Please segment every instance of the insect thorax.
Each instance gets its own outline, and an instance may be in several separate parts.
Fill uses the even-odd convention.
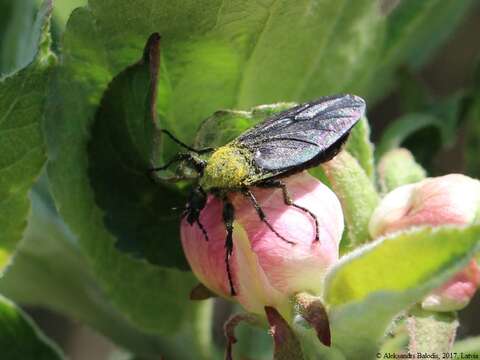
[[[254,174],[254,169],[251,164],[249,152],[233,145],[227,145],[219,148],[212,154],[208,161],[201,179],[200,180],[200,184],[203,189],[207,191],[213,188],[224,189],[229,189],[240,188],[245,184],[245,180]]]

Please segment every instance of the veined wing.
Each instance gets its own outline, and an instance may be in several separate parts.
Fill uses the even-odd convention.
[[[271,117],[244,133],[235,140],[236,143],[243,146],[252,152],[255,165],[263,171],[277,174],[291,169],[298,165],[317,160],[321,163],[322,159],[327,160],[329,151],[334,150],[346,139],[350,130],[363,115],[365,111],[365,101],[359,97],[352,95],[336,95],[323,97],[313,102],[302,104]]]

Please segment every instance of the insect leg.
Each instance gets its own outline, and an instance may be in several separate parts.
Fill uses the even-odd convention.
[[[286,239],[276,231],[273,227],[268,221],[266,215],[263,210],[258,203],[254,195],[250,190],[246,189],[245,188],[242,192],[250,201],[254,207],[261,221],[265,223],[270,230],[282,240],[290,244],[295,244],[295,242]]]
[[[196,223],[202,232],[206,241],[210,240],[209,239],[208,234],[200,219],[201,212],[204,208],[206,204],[207,198],[207,193],[199,186],[192,189],[190,192],[189,198],[185,206],[185,208],[182,214],[182,221],[185,217],[188,223],[192,226]]]
[[[214,148],[210,147],[202,149],[195,149],[187,145],[175,137],[172,133],[165,129],[161,129],[160,131],[166,135],[172,140],[179,145],[190,151],[194,152],[198,154],[202,154],[210,152],[214,150]]]
[[[225,261],[228,280],[230,288],[230,292],[231,296],[235,296],[236,292],[234,288],[232,276],[230,266],[230,260],[233,250],[233,230],[234,212],[234,208],[232,203],[227,199],[229,198],[224,198],[223,215],[223,219],[227,232],[225,244]]]
[[[265,182],[261,184],[257,185],[258,187],[269,188],[278,188],[282,190],[284,201],[286,205],[292,206],[307,213],[314,220],[315,226],[315,237],[314,241],[319,241],[319,227],[318,220],[315,214],[314,214],[308,209],[299,205],[295,204],[291,198],[285,183],[282,181],[277,179],[273,179]]]
[[[202,232],[204,236],[206,241],[209,241],[209,238],[206,230],[203,225],[200,221],[199,219],[195,219],[197,220],[195,221],[198,226]]]

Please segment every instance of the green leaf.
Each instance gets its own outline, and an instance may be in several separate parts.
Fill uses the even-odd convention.
[[[358,161],[354,158],[346,151],[342,151],[332,160],[321,165],[334,191],[341,202],[348,231],[348,237],[349,243],[343,243],[341,247],[350,248],[370,240],[368,226],[371,215],[378,203],[379,198],[371,180],[360,165]]]
[[[332,333],[332,344],[343,351],[347,358],[371,358],[377,350],[386,328],[395,315],[421,299],[432,290],[439,286],[468,263],[472,256],[479,250],[480,226],[476,225],[466,228],[444,228],[434,229],[428,228],[397,234],[374,242],[356,250],[343,258],[327,275],[325,293],[325,299],[329,307],[329,317]],[[424,256],[418,256],[418,254],[429,254]]]
[[[10,301],[0,295],[0,344],[2,351],[2,359],[7,360],[18,360],[29,359],[48,360],[63,359],[61,352],[55,345],[48,340],[27,315]]]
[[[352,130],[350,136],[346,145],[346,149],[355,157],[369,178],[374,182],[375,171],[374,162],[374,145],[370,141],[370,127],[367,119],[363,117]]]
[[[90,0],[89,4],[99,30],[99,37],[106,46],[108,59],[116,72],[133,61],[135,52],[141,47],[141,41],[153,32],[159,32],[164,40],[164,62],[161,88],[164,89],[164,100],[159,106],[160,113],[165,115],[167,127],[182,135],[182,140],[189,143],[193,138],[197,125],[215,111],[224,108],[248,108],[255,105],[280,101],[310,100],[322,95],[358,89],[357,79],[370,64],[371,58],[377,56],[376,41],[382,34],[381,27],[384,19],[379,15],[377,4],[369,0],[313,3],[307,0],[293,3],[284,0],[261,3],[251,0],[242,2],[213,0],[194,1],[186,0],[175,4],[164,1],[143,0],[134,2]],[[281,72],[283,81],[277,80]]]
[[[450,273],[463,266],[459,263],[466,263],[476,249],[480,240],[480,226],[477,225],[465,228],[440,228],[436,229],[426,228],[414,231],[410,231],[384,238],[355,251],[344,258],[339,265],[334,268],[328,277],[326,297],[329,304],[338,306],[349,302],[362,300],[375,291],[388,291],[395,292],[408,290],[411,285],[419,285],[421,281],[448,269]],[[422,260],[419,265],[415,255],[420,250],[429,254],[428,258]],[[392,277],[396,277],[397,281],[391,281]],[[379,269],[383,269],[380,277]],[[400,258],[404,261],[394,261]]]
[[[41,129],[41,125],[45,104],[45,91],[50,70],[54,62],[54,57],[50,50],[50,43],[49,26],[52,4],[47,0],[38,15],[35,34],[37,53],[35,58],[27,67],[4,79],[0,83],[0,136],[2,140],[0,144],[0,211],[2,215],[0,219],[0,269],[4,268],[8,261],[11,253],[20,239],[25,228],[30,205],[28,197],[28,192],[39,173],[45,161],[44,144]]]
[[[391,150],[383,155],[380,160],[378,166],[379,181],[382,192],[387,193],[400,186],[413,183],[420,181],[426,177],[426,172],[415,160],[411,152],[403,148],[399,148]]]
[[[56,1],[54,11],[54,17],[59,20],[60,23],[63,29],[67,21],[73,10],[79,7],[87,5],[88,0],[59,0],[61,1]]]
[[[255,105],[280,101],[297,101],[311,100],[322,95],[341,92],[353,92],[368,97],[379,89],[376,63],[382,64],[386,52],[392,59],[381,70],[389,76],[408,56],[417,30],[433,36],[439,33],[438,26],[428,27],[433,13],[431,3],[442,9],[446,8],[437,0],[428,0],[428,6],[401,6],[407,9],[392,20],[380,13],[378,3],[370,0],[344,0],[335,2],[285,1],[269,1],[261,3],[257,1],[183,0],[174,4],[166,1],[141,0],[137,1],[90,0],[89,4],[99,30],[98,38],[105,46],[108,61],[116,72],[135,60],[135,53],[141,48],[143,40],[152,32],[159,32],[164,39],[164,60],[162,84],[164,95],[158,110],[167,117],[166,125],[182,136],[182,140],[190,142],[200,121],[222,108],[248,108]],[[444,28],[451,28],[450,23],[456,23],[449,16],[462,6],[451,6],[446,10],[441,11]],[[392,34],[388,41],[384,39],[387,32]],[[385,49],[383,45],[394,47]]]
[[[20,0],[16,1],[6,0],[0,0],[0,75],[12,73],[17,70],[29,64],[32,60],[37,51],[38,45],[38,29],[35,29],[34,21],[38,9],[36,0]]]
[[[245,72],[241,82],[237,104],[241,107],[286,100],[298,102],[315,98],[321,95],[343,92],[356,92],[361,86],[362,75],[379,54],[378,44],[383,36],[384,18],[379,14],[377,3],[372,1],[361,1],[311,2],[306,0],[292,2],[285,1],[272,1],[266,8],[250,9],[261,15],[260,28],[254,29],[259,34],[254,45],[251,49],[250,56],[245,66]]]
[[[168,267],[158,267],[120,252],[115,247],[115,243],[121,238],[121,245],[148,252],[151,259],[168,266],[186,267],[178,239],[178,222],[171,221],[171,205],[183,206],[183,199],[172,195],[173,191],[150,183],[147,174],[150,142],[154,134],[149,131],[153,125],[151,106],[155,80],[149,65],[158,60],[148,47],[145,54],[149,60],[129,67],[113,81],[103,97],[102,106],[95,117],[95,108],[102,96],[102,90],[110,79],[110,67],[89,10],[79,9],[74,12],[67,26],[64,43],[64,62],[57,72],[50,93],[50,108],[45,127],[49,152],[48,174],[52,185],[53,194],[62,216],[78,239],[79,246],[89,258],[93,271],[114,307],[123,312],[130,321],[142,328],[161,333],[174,333],[188,317],[188,294],[194,283],[193,274]],[[123,101],[113,100],[118,95]],[[168,221],[163,217],[168,211]],[[141,58],[142,50],[136,55]]]
[[[145,39],[153,32],[159,32],[163,38],[162,47],[162,63],[160,91],[162,98],[158,105],[160,114],[166,118],[163,125],[176,133],[185,143],[191,143],[198,124],[215,111],[222,108],[232,108],[233,96],[239,71],[239,54],[234,50],[234,46],[222,31],[221,7],[222,0],[205,0],[199,1],[185,0],[173,3],[168,1],[142,0],[134,2],[123,0],[90,0],[89,4],[98,32],[97,37],[104,45],[103,51],[109,64],[115,73],[135,61]]]

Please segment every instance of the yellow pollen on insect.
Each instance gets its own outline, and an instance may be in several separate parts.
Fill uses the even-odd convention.
[[[251,167],[248,161],[248,158],[242,149],[227,145],[219,148],[213,153],[209,159],[203,175],[200,181],[200,185],[206,190],[213,188],[227,189],[232,188],[237,188],[243,185],[243,182],[249,175]]]

